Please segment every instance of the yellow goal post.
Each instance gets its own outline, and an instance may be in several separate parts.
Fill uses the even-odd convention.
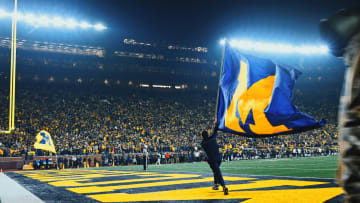
[[[15,0],[14,13],[13,11],[12,20],[12,27],[11,48],[11,56],[10,77],[10,82],[9,103],[9,125],[7,130],[0,130],[0,133],[10,134],[15,128],[15,92],[16,72],[16,34],[17,14],[17,0]]]

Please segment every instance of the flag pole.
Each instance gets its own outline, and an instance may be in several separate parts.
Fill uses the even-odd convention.
[[[57,153],[55,153],[56,158],[55,162],[56,160],[56,167],[58,171],[60,168],[60,166],[58,164],[57,157]]]
[[[220,70],[218,84],[217,97],[216,101],[215,114],[215,121],[217,124],[217,116],[219,108],[220,86],[221,78],[223,70],[224,62],[225,51],[227,43],[227,39],[225,37],[224,41],[224,45],[222,50],[222,54]]]

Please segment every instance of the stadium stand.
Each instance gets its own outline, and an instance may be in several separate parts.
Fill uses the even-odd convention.
[[[0,156],[13,157],[33,155],[37,157],[51,155],[41,150],[34,150],[33,145],[36,133],[42,130],[47,130],[52,135],[58,155],[74,155],[70,158],[91,155],[102,155],[104,165],[109,165],[109,160],[117,158],[116,164],[142,164],[142,148],[144,144],[148,145],[151,152],[149,158],[152,164],[156,162],[158,153],[163,154],[170,153],[171,157],[162,159],[160,163],[167,163],[197,161],[203,160],[204,158],[199,146],[200,133],[202,129],[210,129],[215,107],[215,100],[212,95],[187,92],[163,94],[162,92],[140,90],[136,91],[122,91],[115,94],[97,93],[81,88],[71,90],[58,87],[39,87],[35,91],[33,87],[20,90],[19,97],[17,101],[17,114],[16,131],[8,136],[2,136],[0,142]],[[332,121],[325,129],[320,129],[294,135],[285,135],[267,138],[248,138],[220,133],[220,145],[225,160],[296,157],[334,155],[338,153],[336,126]],[[317,117],[331,118],[335,114],[325,106],[315,108],[308,112]],[[6,115],[3,114],[1,123],[5,123]],[[1,100],[6,100],[3,91]],[[67,167],[75,167],[74,162]],[[3,108],[1,112],[6,112]]]
[[[35,168],[55,167],[56,164],[66,167],[85,167],[84,160],[91,159],[91,166],[98,166],[142,164],[142,148],[146,143],[150,151],[149,162],[154,165],[160,158],[160,164],[199,161],[206,159],[200,148],[200,131],[211,128],[214,115],[219,64],[209,59],[207,63],[197,62],[192,63],[190,58],[209,57],[205,48],[186,48],[179,45],[149,49],[158,53],[166,53],[163,59],[131,54],[131,47],[124,50],[112,51],[104,57],[73,55],[66,55],[66,59],[58,53],[38,52],[29,54],[30,50],[20,50],[18,58],[18,71],[16,99],[16,129],[14,133],[0,137],[0,157],[22,157],[26,160],[34,160]],[[312,156],[321,156],[334,155],[338,153],[337,133],[336,129],[337,101],[329,98],[337,98],[341,90],[323,91],[330,86],[340,86],[342,79],[320,77],[322,72],[336,71],[324,63],[314,63],[313,59],[292,60],[291,61],[304,72],[304,76],[298,81],[294,102],[303,111],[308,113],[317,119],[324,118],[329,122],[325,128],[293,135],[284,135],[267,138],[248,138],[220,133],[219,140],[224,160],[285,158]],[[52,135],[59,159],[57,163],[51,153],[33,149],[35,135],[41,130],[47,130]],[[1,63],[0,82],[5,88],[8,84],[8,66],[9,60],[7,48],[1,48],[0,53]],[[3,104],[0,108],[0,129],[5,129],[7,125],[7,106]],[[6,105],[8,101],[6,88],[0,90],[0,102]],[[150,47],[124,40],[125,46],[145,46],[143,52],[147,51]],[[154,88],[153,84],[163,84],[172,88]],[[189,51],[191,56],[181,59],[176,54],[186,55]],[[311,65],[317,67],[305,69]],[[336,73],[330,75],[336,78]],[[179,89],[174,87],[179,84]]]

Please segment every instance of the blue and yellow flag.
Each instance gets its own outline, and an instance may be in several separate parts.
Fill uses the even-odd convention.
[[[56,153],[55,147],[52,140],[51,136],[47,131],[43,130],[36,135],[36,141],[34,145],[35,150],[36,149],[40,149],[53,152],[54,153]]]
[[[291,103],[292,91],[296,79],[300,76],[301,72],[296,69],[274,63],[270,60],[243,54],[231,47],[227,44],[225,48],[223,69],[221,74],[219,96],[217,111],[217,121],[220,130],[250,137],[258,137],[299,132],[316,128],[326,125],[324,120],[317,122],[309,115],[301,112]]]

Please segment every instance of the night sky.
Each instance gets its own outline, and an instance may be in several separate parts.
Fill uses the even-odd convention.
[[[346,8],[360,7],[360,1],[338,0],[309,1],[305,0],[236,0],[130,0],[18,0],[18,11],[30,11],[34,13],[44,13],[48,15],[56,14],[62,16],[74,17],[76,19],[84,19],[92,23],[100,22],[110,28],[102,32],[86,31],[51,30],[53,28],[41,28],[35,29],[19,24],[19,36],[23,38],[42,40],[46,39],[58,41],[79,41],[85,43],[94,43],[105,46],[120,44],[123,38],[133,38],[139,41],[152,42],[173,43],[188,46],[214,46],[222,37],[233,38],[245,38],[278,41],[282,42],[301,43],[306,42],[311,43],[320,41],[317,27],[321,18],[325,18],[339,9]],[[1,29],[0,35],[9,35],[11,28],[5,20],[0,20]],[[0,0],[0,8],[11,9],[14,0]]]

